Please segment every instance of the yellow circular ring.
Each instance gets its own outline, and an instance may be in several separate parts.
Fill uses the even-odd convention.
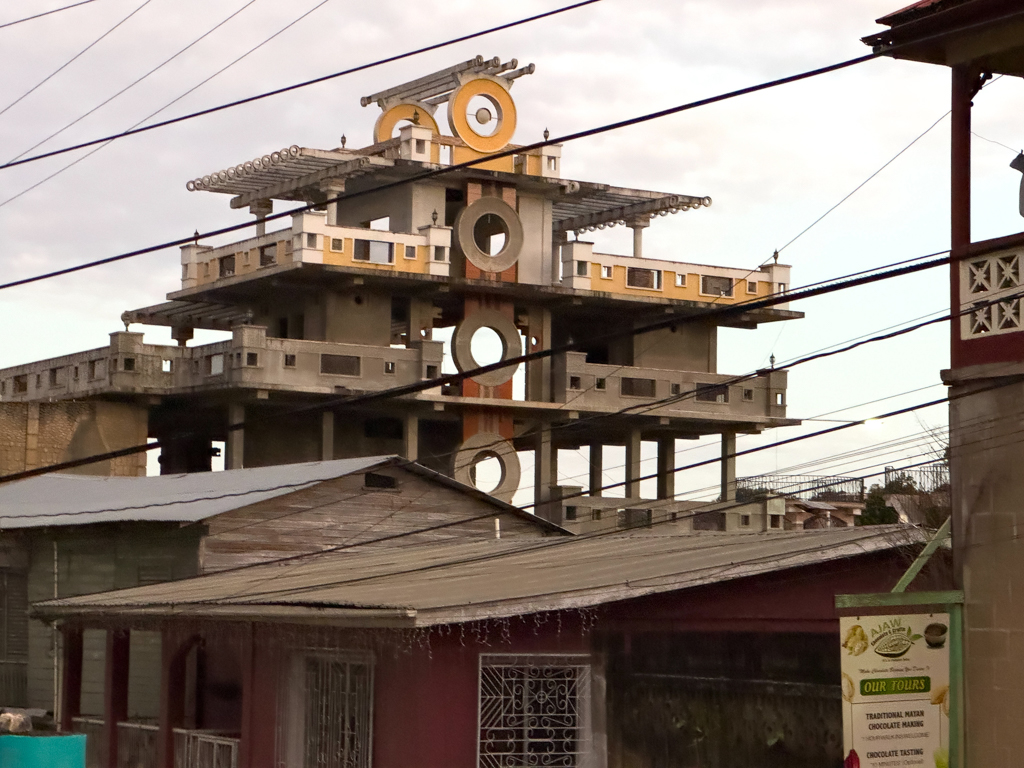
[[[461,85],[450,97],[448,115],[450,128],[454,134],[462,139],[471,148],[482,153],[491,153],[501,151],[510,141],[516,128],[517,116],[514,101],[506,88],[494,80],[486,78],[474,78]],[[482,96],[492,103],[498,111],[499,125],[492,135],[483,135],[476,132],[470,124],[467,112],[470,100],[477,96]]]
[[[392,139],[396,124],[404,119],[413,122],[414,114],[418,112],[418,125],[425,127],[429,127],[434,134],[439,134],[439,127],[425,105],[415,102],[402,102],[383,112],[378,118],[374,127],[374,142],[379,143]]]

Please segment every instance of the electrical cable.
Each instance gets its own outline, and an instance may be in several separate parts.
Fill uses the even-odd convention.
[[[0,110],[0,115],[2,115],[62,71],[112,33],[150,3],[153,0],[145,0],[141,4],[95,40],[54,71],[13,101]]]
[[[254,4],[257,0],[248,0],[245,4],[191,42],[157,65],[100,103],[30,147],[14,157],[12,161],[20,158],[57,136],[91,115],[139,84],[183,54]],[[0,204],[4,205],[11,200],[7,200]]]
[[[81,6],[96,1],[94,0],[82,0],[73,4],[23,18],[13,21],[0,24],[0,29],[16,25],[53,14]]]
[[[211,81],[246,58],[307,17],[331,0],[322,0],[321,2],[292,21],[218,70],[131,126],[131,128],[136,128],[167,109],[171,106]],[[113,139],[95,147],[86,153],[12,196],[0,202],[0,208],[16,200],[85,160],[111,144]],[[236,15],[256,1],[251,0],[248,4],[232,15]]]
[[[160,128],[257,101],[373,68],[478,38],[490,34],[512,28],[597,3],[602,0],[582,0],[566,6],[450,39],[446,41],[425,46],[327,75],[240,99],[214,107],[194,112],[147,126],[118,133],[0,165],[0,170],[21,165]]]
[[[683,316],[671,316],[649,324],[533,352],[456,374],[445,374],[437,378],[392,388],[378,392],[337,398],[321,403],[290,409],[288,415],[307,412],[322,412],[336,406],[360,404],[412,394],[448,384],[460,382],[481,374],[575,350],[585,343],[635,335],[688,322],[692,322],[765,308],[792,301],[909,274],[949,262],[949,257],[924,261],[890,270],[874,272],[847,280],[831,280],[814,287],[721,307],[715,310]],[[136,454],[162,447],[163,443],[159,440],[94,456],[0,476],[1,483],[84,465],[98,461]],[[244,429],[246,421],[227,426],[229,432]]]

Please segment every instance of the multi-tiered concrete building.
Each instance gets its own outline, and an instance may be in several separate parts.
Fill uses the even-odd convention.
[[[10,434],[24,427],[24,452],[15,439],[0,456],[9,469],[96,452],[153,436],[166,443],[160,460],[163,473],[208,470],[212,442],[225,441],[227,468],[396,452],[471,482],[477,461],[497,456],[503,469],[495,495],[508,500],[521,482],[517,451],[536,450],[535,484],[542,514],[580,527],[621,502],[594,496],[558,504],[557,449],[590,446],[591,488],[602,485],[602,445],[626,445],[626,498],[639,499],[640,441],[658,441],[659,499],[673,498],[674,441],[719,433],[728,454],[738,434],[794,422],[786,420],[786,373],[775,371],[731,387],[717,368],[717,321],[685,322],[659,331],[586,344],[582,350],[525,365],[525,388],[512,387],[517,367],[362,407],[292,410],[439,376],[445,344],[434,338],[438,329],[454,329],[450,350],[460,371],[477,367],[474,338],[488,329],[497,334],[505,357],[625,330],[677,313],[684,315],[786,291],[790,268],[777,263],[746,270],[674,260],[679,251],[645,255],[642,233],[660,216],[708,207],[711,198],[622,188],[561,177],[561,146],[530,149],[424,179],[421,174],[509,150],[518,117],[510,87],[534,68],[479,58],[364,98],[363,105],[381,107],[369,147],[321,150],[294,146],[188,181],[188,190],[230,194],[230,207],[256,215],[256,236],[218,248],[197,243],[181,249],[182,285],[164,303],[123,313],[124,325],[169,325],[179,346],[146,345],[139,332],[113,332],[109,346],[0,371],[0,390]],[[632,254],[596,254],[584,233],[617,224],[634,229]],[[800,316],[783,306],[733,315],[727,322],[745,328]],[[270,223],[274,201],[316,204],[315,208]],[[187,346],[195,328],[231,331],[230,341]],[[121,459],[96,471],[144,472],[144,461]],[[724,460],[723,496],[735,493],[733,461]],[[451,136],[443,132],[439,112],[444,104]],[[699,394],[673,401],[670,396],[695,390]]]

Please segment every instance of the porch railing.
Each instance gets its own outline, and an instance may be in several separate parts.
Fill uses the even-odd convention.
[[[73,732],[86,735],[86,768],[101,768],[106,765],[106,747],[104,735],[104,719],[84,717],[76,717],[72,719]]]
[[[159,729],[157,725],[137,722],[119,722],[117,745],[118,751],[118,768],[155,768],[157,761],[157,743]]]
[[[174,729],[174,758],[175,768],[237,768],[238,750],[239,740],[228,736],[218,731]]]
[[[222,731],[180,729],[174,728],[174,768],[237,768],[239,740]],[[155,768],[157,761],[158,726],[152,723],[122,722],[118,724],[118,768]],[[106,744],[104,736],[104,720],[99,718],[77,717],[72,720],[75,733],[86,734],[86,768],[106,768]]]

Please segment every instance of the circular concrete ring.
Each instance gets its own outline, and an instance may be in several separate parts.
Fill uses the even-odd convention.
[[[521,343],[518,331],[512,319],[494,309],[482,309],[471,314],[457,325],[453,335],[451,344],[454,361],[459,371],[463,372],[481,367],[473,355],[471,345],[473,337],[478,330],[485,327],[492,329],[500,337],[503,347],[501,360],[521,356]],[[472,377],[473,381],[483,386],[498,386],[510,380],[519,368],[517,364]]]
[[[455,243],[470,262],[484,272],[501,272],[513,266],[518,260],[524,241],[523,227],[519,216],[512,207],[498,197],[482,197],[460,210],[454,223]],[[477,245],[474,232],[479,221],[486,215],[494,215],[501,219],[507,231],[506,243],[499,253],[493,256],[485,252]]]
[[[472,470],[478,461],[491,457],[496,458],[501,466],[501,479],[498,486],[489,494],[509,504],[520,484],[521,469],[518,457],[512,445],[499,435],[492,433],[478,433],[465,440],[453,460],[453,476],[455,480],[471,487],[475,487],[472,476]]]
[[[428,106],[418,102],[402,102],[383,112],[378,118],[374,127],[374,143],[380,143],[393,138],[394,129],[399,122],[405,120],[430,128],[435,135],[439,133],[438,125],[428,110]]]
[[[451,130],[471,148],[484,154],[497,152],[505,148],[512,138],[516,127],[517,115],[514,102],[508,90],[496,80],[486,77],[479,77],[467,81],[457,88],[449,100],[448,118]],[[471,100],[476,96],[484,97],[493,107],[498,122],[492,134],[486,135],[476,132],[469,120],[468,108]]]

